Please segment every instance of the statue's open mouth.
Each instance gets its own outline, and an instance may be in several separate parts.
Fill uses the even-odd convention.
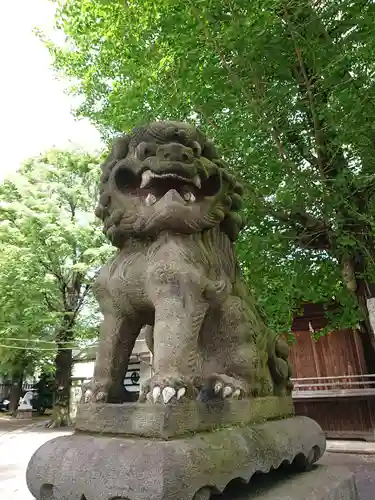
[[[159,172],[146,168],[142,173],[137,175],[131,171],[126,169],[119,169],[116,175],[116,183],[119,189],[138,196],[144,199],[147,206],[151,206],[161,199],[170,191],[175,191],[174,201],[187,204],[192,204],[205,198],[210,196],[214,196],[221,188],[221,179],[219,174],[214,174],[207,178],[198,174],[193,177],[185,176],[181,168],[174,172],[172,168],[163,172]]]
[[[140,188],[143,192],[142,194],[146,194],[145,199],[145,203],[149,206],[155,203],[160,199],[164,197],[166,193],[172,190],[176,191],[181,196],[181,202],[189,203],[193,203],[200,197],[201,179],[198,175],[191,179],[172,173],[168,173],[158,174],[150,170],[143,171]]]

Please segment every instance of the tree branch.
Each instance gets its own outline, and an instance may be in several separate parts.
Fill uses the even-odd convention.
[[[305,212],[297,211],[288,213],[284,211],[277,211],[270,209],[269,214],[274,217],[285,226],[289,227],[291,229],[296,233],[295,237],[302,246],[307,249],[326,250],[330,249],[331,243],[330,238],[331,228],[322,220],[316,218]]]
[[[54,306],[48,297],[47,293],[45,292],[44,291],[43,296],[48,308],[53,311],[57,312],[61,312],[61,308]]]

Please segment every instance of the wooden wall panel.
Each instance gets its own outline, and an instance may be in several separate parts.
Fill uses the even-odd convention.
[[[355,439],[375,440],[375,404],[374,400],[337,399],[328,401],[319,401],[295,402],[295,410],[297,415],[303,415],[311,418],[318,422],[324,431],[327,437],[332,438]]]
[[[322,337],[315,341],[309,331],[294,331],[296,342],[290,346],[290,356],[294,378],[320,377],[365,374],[366,370],[362,348],[358,332],[348,329],[347,330],[335,331]]]
[[[341,377],[347,375],[359,375],[368,373],[366,366],[360,334],[357,330],[348,329],[340,331],[335,331],[325,336],[321,337],[315,342],[309,330],[312,326],[316,331],[326,325],[322,308],[312,305],[305,305],[304,316],[295,319],[292,330],[295,336],[295,343],[290,345],[290,359],[294,378]],[[335,438],[375,440],[375,398],[360,399],[351,397],[322,400],[317,400],[315,395],[311,399],[295,401],[296,414],[309,416],[319,423],[328,437]],[[324,391],[328,386],[310,388]],[[350,389],[352,384],[341,380]]]
[[[314,355],[311,337],[309,333],[299,331],[293,332],[295,335],[295,343],[290,346],[290,360],[292,367],[293,378],[312,377],[317,377],[318,369]]]

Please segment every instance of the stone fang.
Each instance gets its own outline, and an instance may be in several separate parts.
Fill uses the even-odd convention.
[[[151,180],[155,175],[151,170],[145,170],[142,175],[142,179],[141,183],[140,188],[144,188],[148,186]]]
[[[201,187],[201,180],[199,175],[198,175],[193,178],[193,182],[199,190]]]

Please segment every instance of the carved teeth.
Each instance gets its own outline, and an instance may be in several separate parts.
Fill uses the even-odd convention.
[[[164,387],[162,394],[164,403],[167,404],[176,393],[176,391],[174,388],[170,387],[166,387],[165,389]]]
[[[190,180],[175,174],[163,173],[165,174],[157,174],[150,170],[145,170],[142,175],[142,179],[141,181],[140,188],[144,188],[148,186],[153,178],[164,179],[175,179],[180,181],[184,181],[188,183],[192,183],[194,185],[199,189],[201,188],[201,180],[199,175],[197,175],[192,179]]]
[[[186,192],[183,197],[187,201],[193,202],[197,199],[196,198],[194,194],[190,192]]]
[[[142,175],[142,179],[141,183],[140,188],[145,188],[150,182],[153,177],[155,177],[155,174],[150,170],[145,170]]]
[[[193,178],[193,182],[199,190],[201,187],[201,180],[199,175],[198,175]]]
[[[145,202],[147,206],[150,206],[154,204],[157,200],[155,196],[151,193],[150,192],[146,198]]]

